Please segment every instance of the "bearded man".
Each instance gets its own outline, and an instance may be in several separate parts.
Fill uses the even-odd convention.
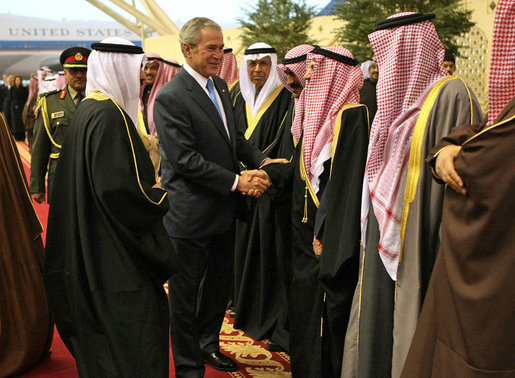
[[[312,47],[303,54],[299,51],[287,54],[280,68],[280,74],[295,93],[299,93],[299,87],[303,89],[299,96],[302,106],[297,106],[292,131],[295,140],[299,141],[293,158],[292,179],[292,285],[289,316],[290,324],[290,353],[292,364],[292,373],[296,376],[319,376],[323,373],[332,376],[338,375],[341,368],[341,356],[345,332],[353,291],[357,280],[359,247],[359,207],[368,139],[368,116],[366,107],[359,104],[359,90],[363,83],[363,76],[357,62],[349,51],[340,47],[331,47],[324,49]],[[267,166],[262,168],[270,175],[274,187],[282,184],[285,174],[279,170],[284,167]]]

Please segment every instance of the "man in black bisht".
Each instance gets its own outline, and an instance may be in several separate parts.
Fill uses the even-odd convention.
[[[349,50],[339,47],[329,47],[325,49],[314,48],[288,52],[279,72],[294,94],[298,96],[295,118],[291,130],[298,143],[290,165],[270,165],[262,168],[270,176],[274,189],[283,186],[286,181],[291,181],[292,189],[292,274],[289,316],[290,357],[293,377],[338,377],[341,370],[341,357],[352,297],[358,276],[359,250],[360,200],[368,143],[368,120],[366,106],[358,104],[360,88],[363,82],[362,73]],[[299,86],[304,88],[299,95]]]
[[[269,339],[267,346],[269,350],[288,349],[287,316],[287,291],[289,275],[290,244],[291,226],[289,196],[282,198],[273,190],[257,199],[247,198],[250,211],[247,221],[237,221],[234,268],[235,274],[234,289],[235,327],[243,330],[256,340]],[[272,158],[290,158],[294,149],[293,138],[290,131],[292,119],[294,102],[291,94],[280,81],[277,71],[277,56],[275,48],[265,43],[256,43],[247,48],[240,70],[240,79],[231,90],[236,124],[248,141]]]
[[[172,274],[175,268],[174,251],[162,223],[162,218],[168,210],[167,192],[155,186],[153,166],[136,129],[139,83],[139,73],[144,56],[142,49],[121,38],[109,38],[100,43],[92,44],[93,51],[89,58],[87,96],[79,105],[69,128],[56,170],[48,223],[47,245],[45,256],[45,283],[51,310],[61,337],[75,359],[80,377],[168,377],[169,362],[168,329],[169,320],[167,298],[162,285]]]

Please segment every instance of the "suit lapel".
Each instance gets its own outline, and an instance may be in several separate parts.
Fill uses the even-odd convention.
[[[237,172],[239,167],[236,151],[236,141],[237,137],[235,131],[234,119],[232,101],[231,103],[230,97],[226,91],[226,87],[220,78],[216,77],[212,77],[215,84],[215,87],[218,92],[221,99],[226,117],[228,131],[229,131],[231,148],[233,157],[233,164]]]
[[[232,144],[234,144],[236,138],[234,125],[233,110],[232,103],[229,96],[227,91],[219,81],[218,77],[213,77],[213,82],[214,80],[216,90],[217,90],[222,102],[224,110],[226,116],[227,126]]]
[[[222,136],[227,143],[231,144],[222,120],[217,110],[211,100],[207,94],[194,78],[183,69],[182,68],[178,75],[183,72],[184,78],[189,84],[186,88],[191,92],[191,96],[192,98],[206,114],[211,121],[211,122]],[[224,103],[224,110],[226,113],[226,117],[228,117],[228,114]]]

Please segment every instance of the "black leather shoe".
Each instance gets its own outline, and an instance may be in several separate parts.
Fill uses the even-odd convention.
[[[234,360],[223,354],[219,350],[211,353],[203,353],[203,358],[204,362],[212,367],[217,370],[231,372],[238,370],[238,366]]]

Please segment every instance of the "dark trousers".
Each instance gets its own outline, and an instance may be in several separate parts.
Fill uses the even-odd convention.
[[[176,377],[203,377],[205,369],[201,352],[210,353],[219,350],[219,333],[224,318],[230,287],[234,246],[234,230],[232,229],[226,233],[205,238],[193,239],[185,239],[171,238],[177,253],[179,265],[179,270],[169,281],[169,298],[171,318],[171,337],[172,349],[175,366]]]

